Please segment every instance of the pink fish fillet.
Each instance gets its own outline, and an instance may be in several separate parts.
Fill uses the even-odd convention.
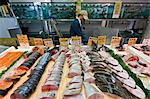
[[[127,85],[133,88],[135,88],[136,84],[134,80],[130,77],[127,79],[121,78],[118,76],[115,77],[122,82],[122,83]]]
[[[59,86],[59,82],[55,81],[47,81],[42,87],[42,92],[45,92],[53,90],[58,90]]]
[[[74,89],[78,89],[82,87],[82,83],[73,83],[69,85],[68,85],[67,89],[70,90]]]
[[[72,96],[64,96],[63,99],[87,99],[82,95],[84,94],[78,94],[80,95]]]
[[[85,91],[87,98],[88,99],[104,99],[104,95],[100,92],[93,86],[88,83],[89,82],[84,82]]]
[[[116,72],[117,75],[123,78],[128,79],[129,77],[128,73],[124,70],[120,72]]]
[[[81,75],[82,71],[81,72],[81,67],[77,65],[78,66],[72,66],[69,71],[68,76],[69,78],[73,78],[72,77]]]
[[[52,60],[55,61],[58,57],[60,54],[60,52],[58,52],[52,56]]]
[[[56,92],[42,92],[39,97],[41,97],[38,99],[54,99],[54,98],[56,94]]]
[[[76,83],[82,83],[82,79],[81,76],[77,76],[73,77],[73,78],[69,83],[69,84]]]
[[[82,65],[84,71],[87,72],[88,72],[92,71],[92,67],[89,66],[85,64]]]
[[[131,93],[137,97],[141,99],[145,99],[146,98],[145,94],[141,88],[136,85],[136,88],[134,89],[124,84],[122,85]]]
[[[117,66],[119,64],[117,60],[111,57],[110,57],[106,59],[106,61],[115,66]]]
[[[81,88],[77,88],[79,89],[74,89],[68,90],[67,88],[64,92],[64,96],[71,96],[80,94],[81,90]]]
[[[108,66],[113,69],[117,71],[122,71],[123,69],[120,65],[114,66],[110,64]]]
[[[91,83],[94,83],[95,82],[95,78],[92,76],[93,75],[89,73],[91,72],[87,72],[85,73],[84,74],[84,81]]]

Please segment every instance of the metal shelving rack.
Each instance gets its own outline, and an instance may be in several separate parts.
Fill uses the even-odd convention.
[[[32,1],[31,4],[27,2],[14,2],[16,3],[11,3],[12,8],[13,8],[16,15],[19,16],[20,15],[21,17],[20,18],[18,17],[18,19],[37,20],[45,20],[51,18],[49,17],[53,17],[55,18],[59,20],[57,21],[69,21],[75,18],[75,6],[74,2],[41,2],[41,4],[37,5],[35,5]],[[150,15],[150,13],[148,13],[148,11],[150,12],[150,3],[131,3],[127,2],[123,3],[122,10],[120,17],[120,18],[115,19],[111,18],[113,13],[112,9],[112,5],[113,7],[114,3],[109,3],[111,6],[111,10],[108,5],[108,9],[107,6],[103,9],[102,5],[104,5],[108,4],[108,2],[104,3],[105,2],[101,3],[99,2],[95,3],[87,2],[83,2],[82,7],[84,8],[81,8],[90,11],[92,10],[90,9],[94,9],[99,11],[98,13],[96,12],[95,11],[95,15],[97,14],[101,11],[101,10],[105,12],[104,13],[102,12],[104,15],[104,16],[100,18],[92,16],[90,15],[94,15],[94,14],[90,13],[89,12],[89,17],[93,18],[88,21],[100,21],[104,20],[113,21],[118,20],[129,21],[140,20],[144,20],[148,18],[148,15]],[[143,6],[141,7],[146,7],[144,8],[142,8],[148,10],[147,11],[146,16],[142,17],[140,17],[146,12],[141,12],[142,10],[139,12],[141,16],[138,15],[137,14],[139,13],[137,12],[134,13],[134,7],[135,6],[136,6],[136,8]],[[20,9],[16,6],[17,4],[22,6],[24,6],[20,8],[26,10],[23,12],[20,11],[22,10],[15,11],[16,9]],[[134,18],[133,18],[132,14],[136,16],[136,15],[138,16]],[[104,11],[106,7],[108,11]],[[127,11],[128,7],[131,11]],[[97,6],[93,5],[95,4],[99,4]],[[85,8],[85,5],[87,5],[89,6]],[[100,9],[97,7],[101,6],[101,8]],[[106,17],[104,19],[105,14],[106,14]],[[29,15],[34,17],[27,17],[30,16]],[[21,12],[23,15],[21,16]],[[127,15],[124,14],[125,12]],[[133,6],[129,6],[132,5],[134,5]],[[139,11],[137,10],[135,10],[135,11]],[[128,18],[127,16],[128,16],[130,17]],[[108,10],[110,9],[111,11]],[[40,12],[41,14],[38,13]],[[28,15],[26,14],[29,13]],[[70,13],[72,14],[67,14]],[[24,17],[26,16],[27,18]],[[126,17],[124,17],[125,15]]]

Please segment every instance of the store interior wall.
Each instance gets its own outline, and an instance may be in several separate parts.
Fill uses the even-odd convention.
[[[43,23],[40,21],[34,21],[30,22],[30,21],[28,22],[23,22],[23,27],[26,27],[28,29],[28,33],[26,34],[31,33],[35,34],[40,32],[39,31],[43,28]],[[131,21],[121,21],[117,20],[119,21],[110,21],[107,23],[107,27],[115,29],[120,29],[118,30],[123,31],[126,30],[129,26],[130,28],[130,24],[133,22]],[[91,36],[94,30],[92,29],[101,27],[101,21],[96,21],[98,22],[87,22],[87,24],[85,26],[86,30],[84,32],[87,36]],[[60,32],[64,33],[68,33],[69,31],[71,22],[70,21],[66,21],[64,22],[57,22],[57,27]],[[50,1],[55,2],[74,2],[74,0],[11,0],[11,2],[36,2],[34,3],[39,2],[52,2]],[[139,21],[138,23],[138,20],[135,24],[135,28],[145,28],[146,26],[146,22],[144,21]],[[83,0],[83,2],[114,2],[118,0],[104,0],[106,1],[102,0]],[[149,0],[122,0],[124,2],[148,2]]]
[[[0,38],[10,38],[11,37],[9,32],[8,29],[12,29],[19,28],[17,22],[18,21],[14,18],[0,18]]]
[[[129,25],[135,21],[109,21],[108,26],[106,27],[114,29],[119,29],[119,31],[123,31],[127,29],[131,29],[132,26]],[[36,34],[40,32],[39,31],[42,29],[43,25],[42,21],[34,21],[30,22],[27,22],[23,23],[23,27],[27,27],[28,29],[28,33],[32,34]],[[96,21],[98,22],[86,22],[85,26],[84,24],[85,28],[84,33],[88,36],[92,36],[92,33],[94,33],[94,29],[97,28],[103,27],[101,25],[102,22],[100,21]],[[65,22],[57,22],[56,27],[57,25],[57,27],[61,34],[62,33],[69,33],[71,21],[67,21]],[[146,21],[137,21],[135,24],[134,28],[136,29],[141,28],[143,28],[143,30],[146,26]],[[101,34],[100,32],[99,34]]]
[[[73,2],[76,0],[11,0],[11,2],[52,2],[50,1],[55,2]],[[119,0],[83,0],[83,2],[114,2]],[[122,0],[120,1],[127,2],[147,2],[150,0]]]

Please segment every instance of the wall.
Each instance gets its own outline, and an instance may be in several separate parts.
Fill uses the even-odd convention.
[[[17,22],[15,18],[0,18],[0,38],[10,38],[10,35],[8,29],[10,29],[19,28],[17,24]]]
[[[108,27],[112,28],[119,29],[122,31],[126,29],[130,24],[132,22],[125,22],[127,21],[120,22],[119,19],[117,23],[117,21],[113,22],[111,22],[110,20],[109,25]],[[30,23],[24,24],[25,27],[29,27],[29,33],[38,33],[39,31],[42,27],[42,23],[40,22],[32,22],[34,23]],[[10,0],[13,2],[52,2],[50,1],[55,2],[73,2],[76,0]],[[93,33],[94,30],[93,29],[101,26],[101,22],[100,21],[98,22],[93,22],[89,23],[86,25],[86,29],[85,33],[89,34],[90,36],[92,32]],[[62,31],[63,33],[68,32],[69,32],[70,24],[70,22],[58,22],[57,26],[58,30]],[[114,2],[119,0],[83,0],[83,2]],[[138,2],[149,3],[149,0],[121,0],[124,2],[131,2],[136,3]],[[136,23],[135,28],[144,28],[145,26],[145,21],[140,21]]]
[[[149,21],[147,21],[147,24],[145,32],[144,38],[150,38],[150,18],[149,16]]]
[[[50,1],[55,2],[73,2],[76,0],[10,0],[13,2],[52,2]],[[119,0],[83,0],[83,2],[114,2]],[[147,3],[150,1],[148,0],[121,0],[124,2],[136,2],[134,3],[139,2],[143,2]]]

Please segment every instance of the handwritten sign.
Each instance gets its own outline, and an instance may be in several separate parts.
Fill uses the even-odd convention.
[[[131,46],[135,44],[136,44],[137,38],[130,38],[128,42],[128,45]]]
[[[59,38],[60,46],[68,46],[68,40],[70,39],[66,38]]]
[[[49,39],[44,39],[43,42],[44,40],[44,45],[48,47],[53,47],[54,45],[53,46],[53,41],[50,37]]]
[[[89,37],[88,44],[90,47],[92,44],[93,43],[97,44],[97,38],[93,37]]]
[[[42,38],[34,38],[34,42],[35,46],[39,46],[38,47],[44,46],[43,43],[43,42]]]
[[[24,35],[20,34],[22,35],[18,34],[17,36],[20,46],[24,48],[28,48],[29,47],[29,43],[27,35]]]
[[[106,41],[106,36],[98,36],[98,44],[100,45],[104,45]]]
[[[119,46],[121,39],[121,37],[113,36],[111,41],[111,45],[110,43],[111,47],[115,47]]]
[[[112,18],[119,18],[121,10],[122,4],[122,2],[120,1],[116,1],[115,4],[114,10]]]
[[[81,45],[82,40],[80,36],[74,36],[72,37],[71,38],[73,46],[74,45]]]

